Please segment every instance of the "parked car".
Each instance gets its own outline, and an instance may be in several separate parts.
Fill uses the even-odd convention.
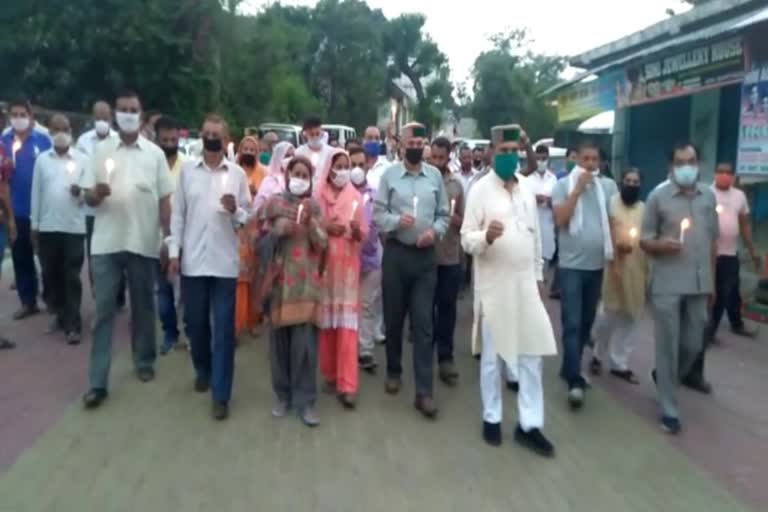
[[[262,135],[270,131],[276,133],[279,141],[288,141],[296,147],[300,146],[302,142],[302,128],[296,125],[276,123],[264,123],[259,126],[260,134]]]
[[[348,126],[328,124],[329,125],[322,125],[323,130],[327,132],[330,140],[337,140],[340,146],[344,147],[347,141],[357,138],[356,130]]]

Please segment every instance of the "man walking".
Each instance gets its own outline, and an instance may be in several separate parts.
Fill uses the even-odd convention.
[[[670,155],[670,179],[655,189],[648,198],[641,233],[641,248],[649,254],[651,261],[651,273],[649,295],[654,314],[656,347],[655,356],[656,369],[653,374],[657,387],[662,429],[671,434],[678,434],[681,429],[676,393],[680,377],[688,374],[701,350],[708,318],[708,302],[714,290],[714,263],[719,229],[716,208],[715,196],[709,187],[699,183],[698,152],[690,143],[675,145]]]
[[[456,322],[456,313],[459,290],[462,283],[461,248],[460,231],[464,209],[464,196],[462,184],[456,176],[448,167],[451,144],[447,138],[438,138],[432,142],[432,162],[441,173],[449,204],[450,223],[446,233],[436,245],[437,277],[434,300],[434,342],[437,354],[439,373],[439,377],[447,386],[454,386],[459,376],[454,364],[454,334]],[[468,162],[470,157],[464,152]]]
[[[84,174],[87,161],[84,155],[72,148],[72,137],[70,123],[67,117],[56,113],[50,120],[49,126],[54,148],[41,153],[36,161],[33,176],[31,200],[31,221],[32,237],[41,261],[43,280],[46,284],[48,305],[54,317],[50,332],[64,331],[68,345],[78,345],[81,339],[81,319],[80,314],[82,287],[80,276],[85,255],[85,218],[82,209],[82,192],[79,184]]]
[[[9,183],[16,228],[16,240],[12,247],[12,254],[16,288],[22,307],[12,316],[16,320],[22,320],[38,313],[39,309],[37,304],[38,288],[38,279],[31,234],[31,194],[35,162],[39,155],[51,148],[50,138],[45,134],[35,129],[34,117],[30,103],[22,98],[9,102],[10,131],[3,134],[2,139],[5,154],[11,161],[11,167]]]
[[[502,413],[501,368],[503,364],[516,368],[519,379],[518,403],[519,421],[514,437],[517,442],[544,457],[554,456],[554,447],[541,432],[544,420],[544,399],[542,381],[542,356],[556,354],[556,345],[551,324],[543,303],[543,262],[535,196],[517,176],[520,127],[513,125],[492,128],[495,152],[493,171],[478,181],[468,202],[465,219],[461,230],[462,246],[474,256],[476,273],[475,280],[476,307],[473,331],[473,352],[481,345],[481,392],[483,404],[483,439],[495,447],[502,443],[501,425]]]
[[[546,271],[551,266],[555,251],[555,240],[556,234],[552,204],[552,193],[558,180],[549,167],[549,148],[544,145],[538,145],[535,150],[537,165],[536,171],[529,176],[529,187],[535,195],[541,236],[542,250]]]
[[[608,213],[608,200],[619,191],[615,182],[599,175],[599,150],[593,143],[586,141],[579,146],[579,164],[570,174],[555,185],[552,195],[555,221],[559,230],[559,268],[562,299],[562,324],[563,354],[560,375],[566,381],[569,390],[568,401],[572,408],[577,409],[583,406],[586,382],[582,374],[582,358],[584,346],[589,342],[601,294],[604,267],[613,259],[613,250]]]
[[[171,236],[169,240],[169,278],[174,278],[179,270],[179,254],[183,252],[181,263],[182,286],[185,306],[185,318],[191,344],[192,359],[196,375],[194,390],[202,394],[211,389],[213,401],[212,415],[217,421],[228,418],[234,370],[235,332],[235,291],[240,268],[239,237],[237,231],[247,223],[251,200],[248,180],[242,168],[225,158],[225,150],[229,137],[226,122],[218,115],[208,115],[202,126],[203,154],[201,158],[185,162],[182,166],[178,189],[174,195]]]
[[[116,98],[116,117],[120,138],[102,142],[97,148],[81,185],[87,190],[86,203],[95,209],[95,219],[92,250],[92,259],[96,307],[90,363],[90,389],[83,397],[85,408],[97,408],[107,398],[117,291],[121,276],[126,273],[131,301],[131,329],[134,366],[138,379],[144,383],[155,379],[154,364],[156,353],[154,277],[160,251],[157,226],[162,228],[164,238],[170,235],[170,196],[173,190],[173,184],[164,154],[160,148],[139,134],[141,123],[141,103],[137,94],[131,91],[123,91]]]
[[[374,220],[386,238],[382,268],[384,309],[387,345],[387,373],[386,392],[397,395],[401,386],[402,337],[405,318],[408,314],[413,344],[413,360],[416,388],[415,408],[428,418],[435,418],[437,411],[433,396],[433,304],[437,273],[435,250],[435,242],[446,233],[449,221],[448,200],[440,171],[422,161],[426,135],[426,128],[417,122],[403,126],[403,143],[405,150],[405,160],[387,169],[381,179],[374,207]]]

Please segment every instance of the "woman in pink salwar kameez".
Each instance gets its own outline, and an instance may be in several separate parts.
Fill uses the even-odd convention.
[[[325,285],[321,300],[319,344],[319,366],[328,392],[335,392],[343,407],[351,409],[355,407],[358,384],[358,336],[360,257],[361,241],[367,237],[368,226],[363,220],[363,208],[361,195],[350,181],[350,159],[345,151],[339,149],[332,152],[318,179],[315,196],[321,206],[328,233],[328,247],[326,257]]]

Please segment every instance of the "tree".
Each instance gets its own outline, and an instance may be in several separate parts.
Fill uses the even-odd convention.
[[[488,134],[492,126],[517,122],[523,124],[531,137],[537,138],[551,135],[556,125],[556,111],[538,94],[558,81],[558,77],[565,67],[565,60],[560,57],[538,55],[524,49],[530,42],[525,31],[512,31],[491,36],[490,40],[494,46],[491,50],[484,52],[476,59],[473,70],[474,86],[474,100],[471,109],[482,133]]]

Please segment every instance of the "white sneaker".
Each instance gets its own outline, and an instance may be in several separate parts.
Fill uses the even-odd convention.
[[[568,394],[568,402],[572,409],[578,409],[582,407],[584,403],[584,389],[576,387],[570,390]]]

